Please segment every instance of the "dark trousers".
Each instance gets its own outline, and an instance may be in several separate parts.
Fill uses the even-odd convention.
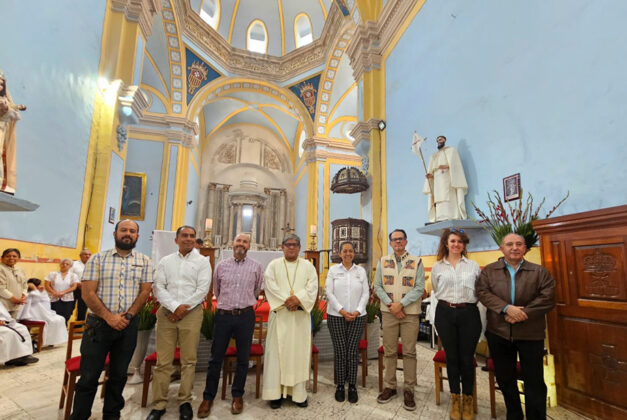
[[[228,347],[231,336],[235,339],[237,351],[237,360],[235,373],[231,391],[232,397],[242,397],[244,393],[244,389],[247,375],[250,351],[255,324],[255,315],[254,311],[250,310],[238,315],[216,313],[215,318],[213,335],[212,352],[206,378],[206,385],[203,394],[203,399],[213,401],[216,395],[225,353]]]
[[[517,354],[520,360],[525,397],[526,418],[531,420],[546,419],[546,404],[547,388],[544,381],[543,372],[544,340],[515,340],[511,341],[486,331],[491,356],[494,362],[496,380],[502,392],[506,406],[508,420],[523,420],[523,414],[518,390],[516,370]]]
[[[82,289],[78,288],[74,290],[74,298],[76,303],[77,311],[77,321],[81,321],[85,319],[87,308],[86,304],[82,298],[81,290]]]
[[[460,394],[460,380],[463,395],[473,395],[475,371],[474,356],[482,327],[479,311],[476,305],[471,305],[459,308],[452,308],[443,304],[438,304],[436,308],[435,325],[446,355],[448,381],[451,394]]]
[[[121,331],[114,330],[103,320],[90,315],[87,319],[88,328],[84,334],[81,345],[81,352],[80,377],[76,385],[73,410],[70,420],[87,420],[90,416],[93,403],[97,390],[99,378],[104,367],[107,354],[109,354],[109,378],[106,384],[103,411],[103,418],[118,418],[125,403],[122,393],[127,379],[127,369],[136,346],[138,320],[136,316],[125,329]]]
[[[59,315],[64,316],[66,323],[70,318],[72,314],[74,307],[74,301],[63,301],[59,300],[55,302],[51,302],[51,309],[55,311]]]
[[[362,338],[366,320],[366,316],[357,317],[354,321],[348,322],[341,316],[328,315],[327,320],[334,351],[334,363],[336,371],[336,385],[344,386],[348,380],[349,385],[356,385],[357,372],[359,357],[358,352],[360,339]]]

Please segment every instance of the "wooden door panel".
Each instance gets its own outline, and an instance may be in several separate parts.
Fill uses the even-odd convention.
[[[556,379],[558,403],[598,419],[620,419],[627,417],[627,205],[612,208],[571,215],[534,222],[534,227],[541,238],[542,263],[550,270],[556,281],[556,308],[548,316],[550,351],[555,355]]]
[[[625,406],[625,391],[627,387],[627,326],[619,326],[609,323],[592,322],[587,320],[563,319],[560,324],[564,333],[562,346],[565,351],[563,362],[561,366],[565,386],[571,390],[583,393],[610,404],[618,406]]]

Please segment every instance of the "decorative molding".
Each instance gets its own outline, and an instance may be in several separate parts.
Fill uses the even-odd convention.
[[[161,4],[160,0],[111,0],[111,10],[118,12],[123,13],[128,20],[138,23],[145,40],[152,34],[151,26],[152,26],[154,16],[161,11]]]
[[[347,50],[350,58],[355,80],[360,80],[363,73],[375,69],[379,69],[383,60],[383,54],[392,41],[398,29],[402,25],[406,18],[411,12],[418,0],[389,0],[385,5],[377,22],[371,21],[363,22],[358,26],[353,39]]]
[[[189,38],[197,41],[197,46],[214,60],[232,76],[237,75],[280,83],[296,77],[325,63],[328,56],[328,51],[343,24],[344,17],[338,8],[332,7],[326,20],[321,37],[304,47],[298,48],[281,57],[260,54],[233,47],[216,31],[204,22],[198,14],[192,10],[187,0],[173,0],[175,11],[184,23],[183,34]]]
[[[363,157],[367,157],[369,152],[370,146],[370,132],[374,129],[378,129],[378,124],[380,120],[372,118],[365,122],[361,121],[357,122],[354,128],[350,131],[350,135],[354,138],[353,144],[354,152]]]
[[[316,137],[312,137],[306,139],[303,143],[303,149],[305,153],[307,163],[318,161],[325,161],[329,159],[340,159],[351,163],[356,166],[361,164],[361,157],[354,154],[343,153],[339,151],[354,152],[353,147],[349,144],[343,143],[339,143],[331,139]]]
[[[128,127],[129,131],[129,136],[136,134],[165,137],[170,141],[180,141],[186,147],[192,147],[195,141],[195,137],[199,132],[198,124],[183,117],[164,115],[145,115],[140,118],[138,125]]]

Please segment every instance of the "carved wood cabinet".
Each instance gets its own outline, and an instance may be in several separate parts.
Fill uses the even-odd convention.
[[[556,281],[556,308],[548,315],[549,339],[550,351],[555,357],[556,380],[558,404],[573,409],[593,418],[606,419],[627,419],[627,205],[533,222],[540,237],[542,263],[552,274]]]

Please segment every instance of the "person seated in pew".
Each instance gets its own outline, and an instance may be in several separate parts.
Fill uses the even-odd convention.
[[[6,365],[19,366],[37,362],[39,360],[32,356],[33,350],[29,332],[27,327],[16,322],[2,303],[0,301],[0,362]]]
[[[51,307],[50,299],[39,279],[35,278],[31,278],[27,281],[28,287],[27,300],[18,313],[17,320],[24,320],[45,322],[43,341],[43,346],[53,346],[59,344],[66,343],[68,339],[68,332],[66,326],[65,318],[52,310]]]

